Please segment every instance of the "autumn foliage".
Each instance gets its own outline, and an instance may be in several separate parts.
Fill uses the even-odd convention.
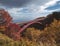
[[[47,16],[41,23],[42,23],[42,27],[45,27],[42,29],[42,30],[34,27],[34,26],[27,27],[24,31],[20,33],[19,38],[20,36],[20,39],[15,41],[14,39],[11,39],[15,36],[11,37],[9,37],[9,35],[8,36],[0,31],[0,46],[60,46],[60,16],[59,12],[54,12],[54,13]],[[12,29],[11,29],[7,31],[8,34],[10,34],[10,36],[12,36],[11,33],[14,34],[15,31],[15,35],[17,31]],[[37,27],[41,27],[40,25]],[[33,23],[32,25],[34,25]],[[57,16],[56,17],[56,15],[57,15]],[[37,24],[36,23],[36,25],[37,25]],[[10,25],[10,27],[11,27],[11,26]],[[0,28],[0,30],[1,30],[1,29]],[[8,31],[9,31],[9,32],[8,33]]]
[[[60,46],[60,40],[59,42],[60,38],[60,21],[58,22],[57,20],[53,20],[55,21],[51,23],[49,27],[47,27],[43,30],[39,30],[34,28],[35,27],[31,28],[27,28],[26,31],[25,33],[24,31],[24,36],[22,37],[20,41],[15,41],[9,38],[5,35],[0,33],[0,45],[3,46],[4,45],[5,46],[9,46],[7,45],[12,46]],[[3,36],[4,36],[4,37],[3,38]]]

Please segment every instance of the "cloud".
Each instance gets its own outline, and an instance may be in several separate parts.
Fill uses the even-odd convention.
[[[5,8],[10,14],[13,17],[13,20],[16,22],[16,21],[29,21],[29,20],[32,20],[39,17],[46,16],[47,14],[50,14],[51,12],[53,12],[53,11],[58,11],[59,9],[49,10],[45,8],[51,7],[57,4],[56,3],[58,2],[58,0],[29,0],[27,1],[27,0],[25,0],[26,2],[24,2],[24,0],[22,0],[22,2],[21,2],[21,0],[15,0],[13,1],[13,0],[9,0],[9,4],[8,4],[8,1],[6,0],[6,1],[4,1],[4,3],[1,3],[2,5],[1,6],[3,6],[4,5],[5,7],[2,7]],[[17,4],[14,3],[18,2]],[[8,5],[10,8],[8,8]],[[1,0],[2,2],[3,0]],[[23,4],[22,2],[24,2]],[[19,5],[19,4],[21,4]],[[11,2],[12,1],[12,2]],[[21,2],[21,3],[20,2]],[[23,6],[23,7],[22,7]]]
[[[11,15],[14,19],[15,20],[19,20],[20,18],[20,21],[23,20],[21,21],[25,20],[23,21],[28,20],[26,21],[30,20],[43,16],[45,16],[50,13],[56,10],[50,10],[50,11],[46,9],[46,8],[56,5],[57,0],[52,0],[48,1],[49,2],[42,4],[44,5],[36,5],[36,3],[34,4],[29,5],[25,7],[19,8],[13,8],[8,10]]]
[[[25,5],[31,1],[32,0],[0,0],[0,4],[4,6],[11,7],[20,7]]]
[[[52,10],[59,9],[60,7],[60,1],[57,1],[55,4],[55,5],[47,7],[46,9],[48,10]]]
[[[13,21],[16,22],[21,21],[19,22],[24,21],[28,21],[33,19],[33,17],[32,13],[27,12],[29,13],[25,12],[24,14],[25,9],[24,11],[24,8],[12,8],[14,9],[9,9],[7,10],[11,16],[12,18],[13,16]]]
[[[49,0],[0,0],[0,4],[4,6],[11,7],[20,7],[24,6],[22,7],[29,5],[35,4],[36,5],[43,5],[45,3],[51,1]]]
[[[58,0],[53,0],[51,1],[50,1],[41,6],[39,6],[39,8],[38,12],[45,11],[45,9],[54,5],[55,5]]]

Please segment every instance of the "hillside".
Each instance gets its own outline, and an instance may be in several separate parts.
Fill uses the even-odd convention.
[[[60,46],[60,20],[58,23],[57,20],[53,20],[55,21],[49,26],[51,27],[46,27],[45,29],[41,31],[42,30],[38,30],[33,27],[34,28],[27,28],[26,32],[24,33],[24,37],[21,37],[23,38],[19,41],[15,41],[5,35],[0,33],[0,45],[3,46],[9,46],[7,45],[11,46],[15,46],[16,43],[16,46],[20,46],[18,45],[24,46],[22,45],[27,46],[41,46],[39,45],[44,46],[46,45],[47,46],[50,44],[52,44],[49,46],[57,46],[55,45]],[[48,43],[49,43],[49,44],[48,45]]]
[[[7,35],[3,34],[0,32],[0,46],[60,46],[60,12],[53,12],[53,13],[48,15],[46,18],[43,19],[42,21],[40,20],[35,22],[41,22],[42,24],[40,25],[40,24],[35,24],[34,22],[33,24],[28,27],[23,32],[21,32],[20,36],[21,35],[21,39],[20,40],[15,41],[7,36]],[[38,19],[40,19],[39,17]],[[37,20],[37,19],[36,20]],[[35,20],[34,20],[35,21]],[[38,25],[38,26],[37,26]],[[43,27],[43,28],[42,27]],[[41,28],[42,28],[42,29]]]

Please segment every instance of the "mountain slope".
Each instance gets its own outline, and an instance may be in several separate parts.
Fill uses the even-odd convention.
[[[15,41],[8,37],[4,34],[3,35],[0,31],[0,46],[60,46],[60,12],[55,12],[49,15],[44,19],[41,21],[40,20],[36,22],[41,22],[43,24],[40,26],[39,24],[38,27],[39,27],[43,26],[42,27],[44,26],[44,29],[42,30],[37,28],[37,23],[36,25],[36,29],[33,22],[32,26],[33,25],[32,27],[31,25],[24,30],[21,34],[21,36],[22,38],[18,41],[19,40]],[[38,17],[38,19],[39,19],[39,18]],[[34,21],[35,21],[35,20],[34,19]],[[20,36],[19,35],[19,37],[20,37]]]

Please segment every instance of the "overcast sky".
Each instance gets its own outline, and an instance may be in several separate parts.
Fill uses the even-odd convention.
[[[11,16],[13,17],[13,21],[16,22],[29,21],[39,17],[45,16],[49,14],[54,11],[60,11],[60,0],[0,0],[0,8],[2,8],[8,11]]]

